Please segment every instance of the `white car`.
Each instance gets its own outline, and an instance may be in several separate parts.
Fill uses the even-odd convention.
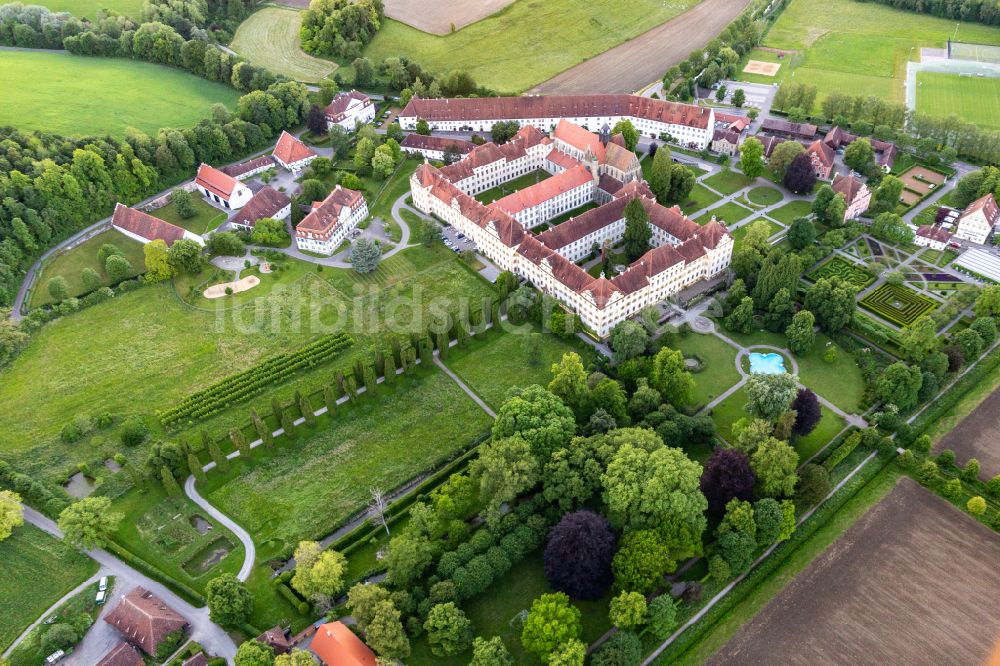
[[[102,592],[106,591],[108,587],[108,577],[102,577],[99,581],[99,585],[98,590]]]
[[[105,603],[107,599],[107,590],[99,590],[96,596],[95,601],[95,605],[101,605]]]

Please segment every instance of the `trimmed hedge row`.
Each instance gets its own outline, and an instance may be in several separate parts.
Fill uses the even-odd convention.
[[[169,586],[183,598],[194,605],[199,607],[207,605],[204,596],[185,584],[166,574],[145,560],[139,557],[116,542],[110,541],[104,548],[132,567]]]
[[[828,456],[823,465],[828,472],[832,472],[835,467],[852,453],[862,441],[862,434],[859,432],[854,432]]]
[[[158,415],[162,423],[168,426],[184,419],[197,420],[211,415],[235,403],[240,402],[263,391],[267,386],[284,380],[304,368],[309,368],[329,359],[353,344],[353,340],[347,333],[339,332],[321,338],[293,352],[279,354],[186,397],[176,406]]]

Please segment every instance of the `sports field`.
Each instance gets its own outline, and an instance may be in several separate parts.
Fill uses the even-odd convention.
[[[126,128],[132,126],[154,136],[160,127],[185,127],[193,125],[207,114],[213,104],[222,102],[233,109],[240,94],[233,89],[169,67],[123,59],[81,57],[65,54],[0,51],[0,90],[4,90],[0,113],[0,125],[71,135],[110,135],[123,136]]]
[[[966,76],[933,72],[917,72],[917,110],[938,116],[948,116],[953,114],[967,121],[985,128],[1000,129],[1000,78],[993,78]]]
[[[316,82],[324,78],[337,68],[337,64],[305,54],[300,46],[301,13],[295,10],[277,7],[266,7],[254,13],[240,25],[229,47],[254,64],[265,67],[274,72],[302,82]]]
[[[855,95],[874,95],[902,104],[906,62],[917,57],[920,47],[944,47],[949,37],[975,43],[1000,44],[1000,29],[973,23],[958,23],[950,20],[854,0],[792,0],[765,37],[763,46],[800,52],[783,59],[791,65],[781,67],[777,79],[788,79],[794,70],[794,80],[818,86],[821,100],[827,92],[840,91]],[[773,60],[754,50],[749,57],[756,60]]]
[[[98,11],[102,9],[109,9],[131,17],[138,17],[145,0],[32,0],[32,2],[25,2],[24,4],[38,5],[46,7],[55,12],[68,12],[80,18],[94,19]]]
[[[595,0],[585,3],[569,0],[519,0],[497,13],[446,36],[431,35],[394,20],[388,20],[364,53],[375,63],[389,57],[405,55],[432,72],[445,73],[455,69],[467,70],[478,83],[502,92],[519,92],[550,78],[586,59],[608,50],[678,15],[697,4],[697,0],[636,0],[626,3],[609,0]]]

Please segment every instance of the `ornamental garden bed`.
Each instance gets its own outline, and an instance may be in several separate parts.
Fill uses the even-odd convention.
[[[855,265],[840,257],[835,256],[806,275],[808,279],[814,282],[822,278],[830,278],[837,277],[859,290],[871,284],[875,278],[863,267]]]
[[[860,300],[859,303],[862,307],[884,319],[900,326],[909,326],[922,316],[934,310],[938,304],[931,299],[905,287],[887,284],[883,284]]]

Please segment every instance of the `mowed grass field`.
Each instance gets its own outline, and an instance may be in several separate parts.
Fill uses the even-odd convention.
[[[194,125],[208,113],[213,104],[220,102],[233,109],[240,94],[233,89],[169,67],[123,59],[81,57],[65,54],[0,51],[0,90],[4,91],[0,111],[0,125],[11,125],[20,129],[35,130],[71,135],[106,135],[123,136],[127,127],[135,127],[152,136],[160,127],[185,127]]]
[[[337,67],[336,63],[307,55],[302,50],[300,44],[301,13],[291,8],[267,7],[254,13],[240,25],[229,47],[254,64],[265,67],[276,73],[304,82],[317,82],[332,73]]]
[[[139,17],[145,0],[33,0],[32,2],[23,4],[32,4],[46,7],[55,12],[68,12],[79,18],[95,19],[99,10],[108,9],[132,17]]]
[[[854,0],[792,0],[765,37],[764,46],[800,52],[780,60],[783,64],[774,82],[789,78],[794,70],[794,80],[818,86],[820,102],[828,92],[839,91],[854,95],[874,95],[902,104],[906,62],[918,58],[920,47],[943,47],[949,37],[962,41],[990,44],[1000,44],[1000,29],[979,24],[964,23]],[[764,59],[755,51],[750,58]]]
[[[584,4],[573,0],[519,0],[501,11],[448,35],[435,36],[389,19],[364,53],[374,62],[382,62],[384,58],[405,55],[430,71],[444,74],[455,69],[467,70],[478,83],[502,92],[515,93],[522,91],[677,16],[697,4],[697,0],[635,0],[625,3],[608,0],[593,0]]]
[[[967,121],[985,128],[1000,129],[1000,78],[973,77],[933,72],[917,72],[917,110],[937,116],[948,116],[953,114]]]
[[[32,525],[26,524],[15,529],[12,535],[0,543],[0,558],[3,574],[0,578],[0,651],[4,650],[29,625],[62,596],[94,574],[98,568],[96,562]]]
[[[198,486],[204,497],[250,532],[256,543],[264,545],[266,553],[275,553],[306,538],[319,538],[330,532],[368,504],[370,487],[393,489],[454,454],[489,429],[491,419],[445,374],[434,367],[418,370],[387,387],[383,385],[371,396],[361,396],[355,403],[339,406],[332,417],[322,416],[314,429],[300,427],[297,439],[279,437],[271,449],[257,448],[247,461],[237,457],[227,474],[212,473]]]

